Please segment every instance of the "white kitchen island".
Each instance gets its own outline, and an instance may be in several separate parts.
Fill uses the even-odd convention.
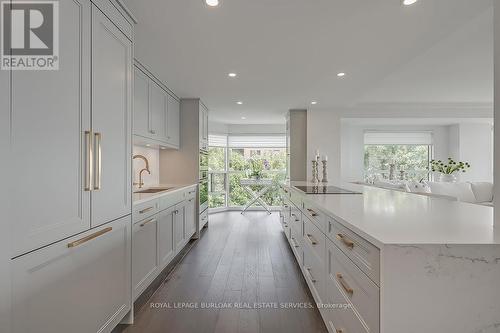
[[[500,333],[500,231],[493,228],[493,208],[353,184],[339,186],[362,194],[306,194],[294,187],[308,184],[304,182],[293,182],[283,186],[284,205],[281,214],[284,231],[329,330],[338,333],[357,333],[368,332],[401,333],[425,332],[434,333]]]

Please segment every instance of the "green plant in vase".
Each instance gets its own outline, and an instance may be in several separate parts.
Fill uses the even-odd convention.
[[[430,165],[431,163],[431,168],[432,172],[439,172],[439,180],[445,182],[453,182],[457,180],[456,174],[460,172],[464,173],[472,166],[467,162],[455,162],[452,158],[448,158],[448,160],[446,163],[440,160],[431,160]]]
[[[258,158],[253,158],[249,160],[250,168],[250,177],[253,178],[258,179],[262,178],[263,174],[264,166],[262,159]]]

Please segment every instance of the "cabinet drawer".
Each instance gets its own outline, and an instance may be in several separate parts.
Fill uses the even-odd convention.
[[[310,247],[308,243],[304,240],[302,245],[303,251],[303,270],[305,278],[309,285],[311,291],[317,303],[322,303],[325,298],[325,277],[324,262],[319,260]]]
[[[282,206],[280,211],[281,215],[284,219],[284,220],[288,221],[290,217],[291,209],[290,202],[287,200],[285,200]]]
[[[179,203],[185,199],[186,192],[184,191],[179,191],[181,192],[176,192],[167,194],[159,198],[159,207],[160,211],[161,211],[168,208],[173,206]]]
[[[297,192],[297,190],[290,190],[290,201],[298,208],[302,208],[302,195]]]
[[[199,220],[199,228],[200,230],[207,224],[209,220],[208,209],[206,209],[201,215],[200,213]]]
[[[304,200],[303,205],[303,211],[304,215],[308,217],[321,231],[325,231],[325,226],[326,216],[319,208],[312,204]]]
[[[304,230],[303,235],[304,243],[307,243],[313,251],[314,253],[320,261],[324,262],[325,254],[325,248],[326,238],[324,234],[303,214],[303,226]]]
[[[327,294],[329,304],[335,304],[338,308],[326,309],[324,312],[328,328],[331,332],[344,333],[369,333],[378,332],[378,330],[373,332],[369,330],[358,316],[352,307],[352,306],[343,296],[340,290],[341,286],[336,283],[328,283]]]
[[[301,234],[297,234],[295,230],[292,227],[290,230],[290,245],[298,263],[301,267],[303,265],[303,261],[302,259],[303,253],[302,236]]]
[[[45,333],[66,332],[79,333],[110,332],[131,308],[131,221],[130,215],[110,223],[12,260],[12,297],[13,333]]]
[[[188,201],[190,199],[196,198],[197,189],[196,187],[192,187],[192,188],[187,189],[185,193],[185,197]]]
[[[291,228],[295,230],[296,234],[301,236],[301,238],[303,234],[302,225],[302,218],[300,210],[294,207],[295,208],[291,209],[289,221]]]
[[[157,252],[157,237],[159,213],[134,224],[132,230],[132,280],[134,291],[134,299],[138,297],[155,277],[158,263]]]
[[[134,205],[133,210],[133,221],[134,225],[135,223],[143,220],[159,212],[159,204],[158,199],[154,199],[140,204]]]
[[[282,223],[282,227],[285,234],[288,240],[290,240],[290,231],[291,233],[290,228],[291,230],[289,223],[287,221],[283,220]]]
[[[341,251],[332,242],[328,241],[327,252],[327,284],[328,288],[341,288],[340,290],[343,295],[354,307],[359,315],[366,324],[370,332],[379,332],[379,288]]]
[[[329,217],[327,221],[327,235],[335,244],[340,249],[367,275],[378,285],[380,285],[380,253],[379,249],[338,222]]]

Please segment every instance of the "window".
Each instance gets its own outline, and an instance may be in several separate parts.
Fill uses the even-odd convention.
[[[423,179],[429,179],[429,163],[432,158],[433,153],[432,144],[432,133],[428,132],[416,132],[412,133],[400,132],[389,133],[375,132],[365,132],[364,161],[364,172],[366,181],[371,182],[377,179],[398,180],[412,180],[419,181]]]
[[[209,135],[209,190],[210,194],[209,208],[236,207],[242,207],[250,202],[251,197],[240,184],[242,179],[259,176],[265,179],[273,179],[277,181],[285,180],[286,165],[285,137],[281,135],[245,136],[223,136]],[[262,198],[269,206],[279,206],[277,189],[272,189]],[[256,192],[260,188],[251,188]]]
[[[226,207],[226,192],[227,174],[226,170],[227,154],[227,137],[220,135],[209,135],[209,145],[208,164],[209,170],[208,181],[209,189],[208,187],[209,195],[209,208],[221,208]]]

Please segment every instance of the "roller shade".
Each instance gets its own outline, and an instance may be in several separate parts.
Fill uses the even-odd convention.
[[[208,139],[209,143],[208,141],[209,146],[216,147],[226,147],[227,145],[227,136],[225,135],[209,135]]]
[[[432,132],[365,132],[364,137],[364,144],[369,145],[432,145],[433,142],[432,137],[433,137]]]
[[[285,136],[281,135],[264,135],[260,136],[228,136],[228,146],[232,148],[286,148],[286,140]]]

